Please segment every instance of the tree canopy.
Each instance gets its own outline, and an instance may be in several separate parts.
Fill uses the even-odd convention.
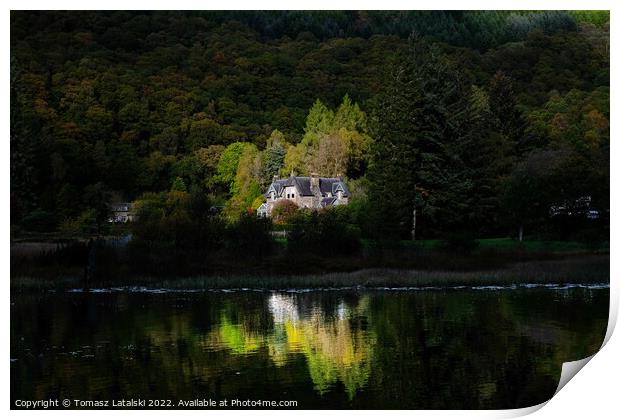
[[[504,234],[542,222],[550,205],[589,196],[598,209],[609,209],[609,12],[590,11],[262,11],[112,12],[12,11],[11,16],[11,222],[26,229],[52,230],[84,223],[102,226],[106,205],[119,197],[163,205],[164,197],[189,197],[187,203],[207,202],[224,208],[224,214],[232,221],[260,206],[263,192],[274,177],[316,172],[324,176],[343,176],[351,186],[353,217],[365,236],[409,237],[415,228],[422,237],[444,236],[466,228],[478,235]],[[554,165],[542,165],[548,157]]]

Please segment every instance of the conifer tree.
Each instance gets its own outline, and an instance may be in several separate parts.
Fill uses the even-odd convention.
[[[402,235],[405,230],[409,230],[411,239],[415,239],[421,218],[430,221],[441,220],[444,226],[455,227],[467,217],[468,193],[471,186],[462,162],[456,153],[456,148],[468,135],[465,131],[466,104],[463,100],[464,88],[460,74],[438,49],[418,40],[412,40],[409,53],[398,60],[393,67],[385,86],[376,104],[372,122],[374,142],[369,178],[370,186],[369,197],[379,221],[375,228],[375,234],[393,236]]]
[[[274,130],[267,142],[267,147],[264,152],[264,169],[263,184],[268,184],[272,180],[274,176],[278,174],[283,166],[286,153],[285,146],[286,141],[283,134],[278,130]]]

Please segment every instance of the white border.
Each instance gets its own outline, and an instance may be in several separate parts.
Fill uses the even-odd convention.
[[[373,10],[379,9],[406,10],[488,9],[529,10],[558,9],[562,10],[595,9],[612,10],[612,23],[618,7],[611,1],[592,0],[588,1],[566,0],[561,1],[507,0],[501,2],[484,0],[456,1],[436,0],[432,2],[348,0],[300,0],[295,2],[279,0],[250,1],[230,0],[223,2],[182,0],[170,1],[157,1],[113,0],[90,2],[71,0],[43,1],[20,1],[8,0],[2,12],[2,34],[8,50],[10,36],[9,21],[9,10],[31,9],[36,10],[90,9],[101,10],[131,9],[200,10],[206,9],[243,10],[297,9],[302,10],[330,9]],[[620,345],[617,337],[612,337],[600,352],[577,374],[577,378],[571,381],[541,409],[532,414],[533,418],[616,418],[618,411],[618,397],[616,389],[618,384]],[[199,418],[241,416],[287,419],[292,415],[299,419],[312,419],[324,415],[359,419],[387,415],[396,418],[444,418],[448,417],[471,418],[503,418],[526,414],[534,409],[479,411],[339,411],[300,411],[293,413],[289,411],[240,411],[234,412],[186,411],[179,415]],[[5,285],[3,290],[6,307],[2,319],[4,335],[7,339],[3,349],[4,358],[2,391],[5,410],[9,409],[10,382],[9,363],[9,270],[9,197],[10,159],[8,135],[9,127],[9,55],[7,50],[3,55],[2,77],[2,117],[5,139],[1,144],[5,174],[0,185],[7,202],[0,208],[4,241],[2,254]],[[17,418],[27,418],[38,416],[55,419],[91,417],[106,418],[110,413],[99,411],[61,411],[53,412],[11,411],[10,416]],[[612,248],[611,325],[615,324],[618,310],[618,282],[614,280],[619,269],[616,251]],[[147,417],[151,419],[166,419],[177,413],[168,411],[123,411],[112,414],[116,416]],[[618,155],[612,139],[611,180],[618,182]],[[612,84],[618,64],[617,56],[613,52],[618,41],[615,30],[611,31],[612,70]],[[612,88],[611,116],[617,115],[617,92]],[[618,206],[617,188],[611,190],[612,214]],[[618,223],[612,218],[611,233],[612,238],[618,238]],[[616,139],[615,119],[611,118],[611,138]]]

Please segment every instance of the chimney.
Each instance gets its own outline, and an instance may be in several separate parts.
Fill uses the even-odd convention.
[[[310,183],[311,189],[318,188],[319,186],[319,178],[317,173],[311,173],[310,176]]]
[[[315,200],[319,200],[323,197],[322,196],[319,186],[319,179],[318,174],[314,173],[310,173],[310,188],[311,192],[315,198]],[[319,205],[317,202],[315,207]]]
[[[272,182],[275,182],[279,180],[279,176],[277,174],[273,176],[273,178]]]
[[[338,173],[336,176],[336,178],[340,180],[341,182],[343,179],[342,174]]]

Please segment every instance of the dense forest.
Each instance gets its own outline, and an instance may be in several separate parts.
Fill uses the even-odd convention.
[[[284,213],[281,223],[292,223],[290,243],[313,243],[328,251],[358,239],[476,237],[531,235],[558,238],[605,238],[608,234],[609,184],[609,12],[512,12],[508,11],[438,12],[126,12],[11,12],[11,222],[14,232],[48,231],[87,234],[106,231],[110,202],[134,201],[141,214],[134,228],[135,237],[154,242],[219,247],[217,238],[260,238],[262,226],[254,226],[247,216],[263,202],[262,194],[275,175],[343,175],[351,189],[351,205],[321,215]],[[210,208],[223,208],[216,224]],[[237,224],[238,230],[225,230],[229,223]]]

